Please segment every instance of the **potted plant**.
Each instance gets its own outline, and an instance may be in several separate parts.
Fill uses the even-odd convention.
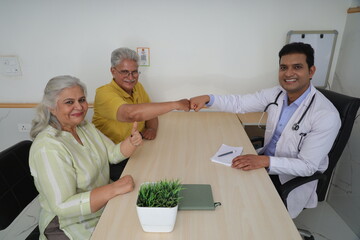
[[[143,183],[140,187],[136,205],[138,216],[142,227],[145,232],[170,232],[173,230],[176,220],[177,213],[179,200],[179,193],[182,188],[182,186],[179,180],[162,180],[158,182]]]

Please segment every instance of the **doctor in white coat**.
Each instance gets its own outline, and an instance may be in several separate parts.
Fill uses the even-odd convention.
[[[232,167],[246,171],[261,168],[267,169],[273,182],[276,187],[298,176],[310,176],[317,171],[324,172],[328,166],[328,154],[339,131],[341,124],[339,113],[332,103],[311,84],[311,79],[315,72],[314,59],[314,51],[309,44],[299,43],[292,43],[284,46],[279,53],[279,86],[259,91],[254,94],[221,96],[213,95],[204,95],[196,97],[190,99],[191,109],[198,111],[205,106],[217,109],[221,111],[237,113],[256,112],[268,112],[265,136],[264,147],[258,150],[259,156],[250,154],[239,156],[233,159]],[[317,206],[317,197],[316,193],[317,181],[313,181],[296,188],[289,194],[287,202],[289,214],[293,218],[297,217],[303,208],[313,208]]]

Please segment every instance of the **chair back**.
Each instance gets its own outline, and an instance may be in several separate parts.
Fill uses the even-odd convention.
[[[0,153],[0,230],[6,229],[28,204],[38,195],[33,178],[31,175],[29,165],[29,153],[32,141],[27,140],[18,143]]]
[[[348,96],[328,90],[318,88],[319,91],[327,98],[331,101],[338,111],[340,115],[341,121],[341,127],[332,147],[328,155],[329,159],[329,165],[327,169],[324,173],[326,176],[326,180],[319,180],[317,190],[318,200],[322,202],[325,198],[326,194],[331,178],[334,169],[350,137],[353,125],[355,121],[360,103],[360,99],[358,98]]]

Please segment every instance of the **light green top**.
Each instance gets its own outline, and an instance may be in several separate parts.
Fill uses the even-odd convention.
[[[121,153],[119,144],[115,144],[93,126],[93,124],[85,122],[84,126],[78,126],[76,130],[79,137],[84,145],[79,144],[70,132],[62,131],[60,135],[56,136],[57,130],[50,126],[43,130],[35,139],[31,147],[29,161],[31,173],[34,178],[36,187],[39,192],[39,199],[41,206],[41,210],[39,223],[39,227],[41,234],[40,239],[47,239],[44,235],[44,230],[50,222],[57,215],[59,219],[60,227],[70,239],[89,239],[98,221],[103,209],[91,214],[90,205],[90,190],[110,183],[109,172],[109,162],[113,163],[117,163],[126,158]]]

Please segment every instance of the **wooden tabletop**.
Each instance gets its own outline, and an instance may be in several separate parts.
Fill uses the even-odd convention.
[[[264,169],[260,169],[247,172],[211,162],[210,158],[219,148],[223,143],[232,146],[244,146],[243,154],[256,154],[236,114],[212,112],[173,112],[160,116],[158,134],[155,140],[144,142],[130,159],[122,175],[131,174],[135,181],[136,186],[133,192],[116,197],[109,201],[93,234],[92,239],[109,239],[144,240],[148,239],[157,240],[167,239],[202,240],[236,239],[253,240],[278,240],[301,239],[294,224]],[[173,233],[147,233],[142,230],[136,211],[136,201],[140,183],[158,181],[164,179],[180,179],[183,184],[211,184],[213,193],[214,201],[221,202],[222,206],[217,207],[215,211],[179,211]]]
[[[264,112],[248,112],[250,113],[241,114],[237,114],[238,117],[243,125],[244,126],[255,126],[259,125],[263,126],[266,125],[267,116],[267,112],[263,113]]]

